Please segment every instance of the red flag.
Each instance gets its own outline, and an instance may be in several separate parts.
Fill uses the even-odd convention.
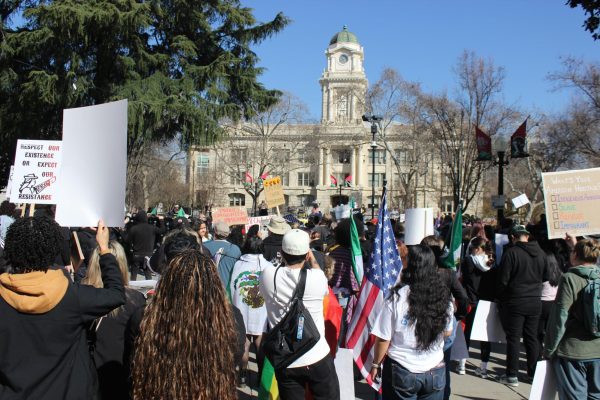
[[[248,171],[246,171],[245,178],[245,183],[252,184],[253,180],[252,176],[250,175]]]
[[[330,175],[331,185],[333,186],[337,186],[337,179],[332,175]]]
[[[269,174],[270,173],[267,172],[263,173],[261,176],[260,174],[260,179],[265,180],[268,176]]]
[[[526,130],[526,126],[527,118],[516,130],[511,137],[511,158],[524,158],[529,156],[526,150],[526,137],[527,133]]]
[[[490,136],[483,132],[480,128],[476,126],[476,142],[478,154],[477,161],[488,161],[492,159],[492,144]]]
[[[345,185],[349,187],[350,185],[351,187],[352,177],[353,176],[349,175],[347,177],[346,175],[344,182],[345,180]]]
[[[330,348],[330,353],[334,359],[337,350],[337,346],[340,333],[341,322],[343,311],[336,297],[331,288],[329,288],[328,294],[323,301],[323,311],[325,323],[325,336]]]

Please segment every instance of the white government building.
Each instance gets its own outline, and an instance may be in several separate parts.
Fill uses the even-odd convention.
[[[371,126],[362,121],[368,81],[364,69],[364,51],[356,36],[345,27],[332,37],[325,52],[327,65],[319,80],[322,96],[322,112],[320,124],[281,125],[266,139],[256,134],[256,130],[248,124],[238,124],[230,138],[214,147],[198,147],[189,151],[186,177],[195,206],[245,206],[251,211],[253,204],[252,197],[244,188],[246,170],[254,180],[250,190],[255,190],[262,158],[269,157],[272,164],[265,169],[271,175],[282,175],[287,209],[308,208],[315,199],[324,211],[338,204],[340,197],[340,186],[347,178],[351,184],[341,188],[342,202],[346,203],[350,196],[361,206],[368,208],[371,203],[371,182],[375,183],[375,206],[379,205],[384,180],[387,181],[389,207],[402,211],[409,196],[411,206],[433,208],[435,213],[454,211],[451,182],[436,160],[435,151],[414,153],[411,146],[395,137],[400,130],[407,128],[400,125],[391,126],[386,133],[388,150],[379,141],[375,153],[375,173],[373,173]],[[414,171],[414,162],[418,163],[418,172],[412,176],[413,189],[406,195],[399,180],[403,170],[403,163]],[[469,212],[476,214],[481,211],[481,196],[469,206]],[[390,157],[391,150],[400,161],[400,172]],[[337,180],[338,186],[333,187],[331,175]],[[264,198],[261,193],[258,203]]]

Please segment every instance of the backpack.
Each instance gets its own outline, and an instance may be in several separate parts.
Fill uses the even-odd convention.
[[[308,310],[306,310],[302,301],[306,282],[307,270],[304,266],[300,273],[300,278],[289,304],[287,312],[282,318],[263,338],[263,345],[264,352],[275,369],[283,369],[287,367],[306,353],[320,340],[320,334]],[[277,267],[274,277],[275,294],[276,292],[276,279],[277,273],[281,267]]]
[[[600,268],[596,267],[594,271],[592,271],[588,277],[588,283],[584,289],[582,294],[583,312],[583,324],[587,331],[596,337],[600,337]]]

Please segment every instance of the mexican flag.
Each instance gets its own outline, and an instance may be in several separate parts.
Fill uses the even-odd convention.
[[[362,254],[361,247],[355,220],[352,214],[355,204],[352,198],[351,205],[351,213],[350,217],[351,229],[351,246],[353,266],[353,271],[357,281],[361,285],[364,272]]]
[[[457,269],[461,262],[462,240],[462,209],[459,204],[455,217],[453,221],[449,238],[446,239],[446,245],[449,251],[443,260],[442,259],[444,266],[453,270]]]
[[[180,218],[181,217],[185,217],[185,213],[182,207],[181,207],[178,212],[176,216],[176,217]]]

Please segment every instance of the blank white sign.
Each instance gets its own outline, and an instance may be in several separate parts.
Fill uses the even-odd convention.
[[[127,159],[127,99],[100,105],[64,110],[63,117],[63,139],[61,183],[57,198],[56,221],[63,226],[96,226],[99,219],[103,219],[108,227],[122,227],[124,223],[124,214]]]
[[[501,323],[498,309],[496,303],[480,300],[477,305],[477,309],[475,315],[470,339],[485,342],[506,343],[506,336]]]

